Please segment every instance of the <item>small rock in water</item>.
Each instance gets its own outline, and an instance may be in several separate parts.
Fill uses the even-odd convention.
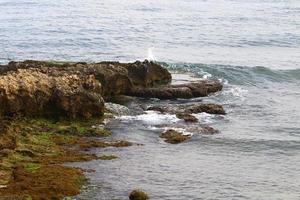
[[[202,127],[201,134],[205,134],[210,135],[218,133],[219,131],[209,126],[205,125],[203,126]]]
[[[171,129],[170,129],[165,132],[163,132],[160,136],[160,137],[165,139],[165,142],[172,144],[177,144],[182,142],[190,138],[188,137],[190,136],[184,135],[181,133]]]
[[[197,122],[198,120],[196,117],[188,113],[177,113],[176,116],[177,118],[182,119],[186,122]]]
[[[145,200],[149,199],[148,195],[144,192],[140,190],[134,190],[130,193],[129,198],[131,200]]]
[[[151,106],[146,109],[147,111],[151,110],[160,112],[161,113],[165,113],[166,111],[167,110],[162,107],[156,106]]]
[[[226,114],[224,109],[223,106],[215,104],[201,104],[197,105],[193,105],[185,109],[186,112],[189,113],[200,113],[204,112],[210,114],[217,114],[224,115]]]

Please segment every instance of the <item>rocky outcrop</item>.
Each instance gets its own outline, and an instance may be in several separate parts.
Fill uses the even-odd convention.
[[[89,64],[85,63],[64,63],[33,61],[26,61],[22,62],[11,62],[6,66],[0,67],[0,114],[10,116],[18,114],[22,114],[31,116],[42,115],[47,115],[66,116],[71,118],[82,117],[87,118],[93,116],[99,116],[103,114],[104,108],[104,99],[109,99],[116,95],[129,93],[134,87],[141,88],[152,86],[159,84],[166,84],[171,81],[171,77],[170,73],[159,65],[149,61],[130,63],[108,62],[93,63]]]
[[[63,74],[74,74],[78,75],[83,76],[93,75],[103,86],[103,90],[102,94],[105,99],[109,99],[111,97],[115,95],[131,93],[129,92],[134,88],[140,88],[151,87],[156,85],[167,84],[171,82],[171,74],[165,69],[159,65],[153,62],[146,61],[143,62],[137,61],[133,63],[106,62],[92,63],[83,63],[85,62],[73,63],[70,62],[66,63],[48,62],[36,61],[10,62],[7,66],[0,69],[0,73],[2,74],[6,72],[21,69],[31,69],[33,68],[38,70],[42,73],[53,76],[60,76]]]
[[[180,98],[187,99],[191,98],[208,96],[209,94],[217,92],[221,90],[222,90],[222,85],[219,81],[207,80],[201,80],[203,81],[192,82],[187,84],[173,85],[169,85],[160,87],[144,88],[136,88],[128,93],[128,95],[146,98],[171,99],[176,99]]]

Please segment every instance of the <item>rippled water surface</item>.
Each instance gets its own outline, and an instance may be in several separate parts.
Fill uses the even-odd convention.
[[[219,130],[220,134],[204,136],[195,133],[189,141],[176,145],[165,144],[159,137],[163,125],[167,127],[179,126],[184,124],[173,116],[150,113],[139,116],[123,117],[111,121],[107,126],[113,133],[112,139],[124,139],[145,145],[119,149],[110,148],[92,150],[98,154],[116,154],[120,159],[109,161],[95,161],[76,164],[81,167],[97,171],[87,174],[91,182],[77,199],[127,199],[128,193],[134,188],[141,188],[146,191],[152,199],[176,200],[191,199],[300,199],[300,1],[296,0],[134,0],[63,0],[0,0],[0,65],[13,60],[33,59],[87,61],[113,60],[130,61],[138,59],[154,58],[171,71],[183,74],[190,74],[198,78],[219,79],[224,85],[223,91],[206,98],[173,102],[141,101],[142,105],[179,103],[183,104],[202,101],[219,103],[225,106],[227,115],[223,117],[211,115],[198,115],[200,122],[194,126],[205,124]]]

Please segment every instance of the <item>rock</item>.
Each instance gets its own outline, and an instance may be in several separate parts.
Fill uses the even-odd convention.
[[[174,85],[168,85],[159,87],[145,88],[134,88],[134,89],[130,91],[128,95],[146,98],[170,99],[175,99],[180,98],[187,99],[191,98],[208,96],[210,94],[222,90],[222,85],[219,81],[205,80],[201,80],[203,81],[199,81],[186,84]]]
[[[141,88],[170,83],[172,78],[170,73],[165,69],[156,63],[145,60],[143,63],[139,61],[132,63],[106,62],[92,63],[89,64],[85,63],[64,63],[50,62],[34,61],[14,62],[10,62],[8,66],[4,67],[0,70],[0,74],[3,74],[9,71],[14,71],[20,69],[30,69],[34,68],[46,74],[53,76],[59,76],[62,74],[75,74],[83,76],[92,75],[102,84],[103,90],[102,94],[105,99],[108,99],[116,95],[128,94],[135,87]]]
[[[149,199],[148,195],[144,192],[140,190],[134,190],[130,193],[129,198],[131,200],[145,200]]]
[[[18,69],[15,71],[10,71],[5,74],[0,76],[0,115],[13,116],[17,114],[21,114],[29,116],[37,116],[42,115],[49,116],[66,116],[72,118],[81,117],[88,118],[94,116],[102,116],[104,109],[104,102],[101,95],[101,84],[92,76],[80,77],[77,75],[65,75],[56,77],[45,74],[33,69]]]
[[[89,118],[95,116],[101,116],[104,111],[104,99],[109,99],[116,95],[121,95],[129,93],[135,88],[141,88],[163,84],[168,84],[171,80],[171,76],[169,72],[158,64],[149,61],[130,63],[108,62],[93,63],[89,64],[85,63],[63,63],[35,61],[25,61],[23,62],[11,62],[6,66],[2,66],[0,70],[0,115],[11,116],[19,114],[30,116],[37,116],[41,115],[52,116],[66,116],[72,118],[79,118],[77,117]]]
[[[135,63],[127,65],[125,67],[128,71],[129,78],[131,79],[133,84],[138,87],[151,87],[159,85],[164,85],[170,83],[172,78],[170,73],[166,69],[155,63],[154,62],[145,60],[144,62],[136,61]]]
[[[201,104],[182,105],[176,104],[161,106],[156,106],[156,105],[148,107],[146,110],[151,110],[158,111],[162,113],[176,114],[178,118],[182,117],[182,119],[185,114],[186,116],[195,113],[200,113],[204,112],[210,114],[214,114],[225,115],[226,113],[222,105],[207,103],[209,104],[199,103]]]
[[[203,112],[211,114],[217,114],[224,115],[226,114],[224,109],[223,106],[215,104],[197,104],[199,105],[195,105],[189,106],[185,108],[185,112],[190,113],[201,113]]]
[[[131,113],[130,109],[127,107],[119,104],[111,103],[105,103],[105,108],[107,112],[117,115],[130,115]]]
[[[181,133],[171,129],[170,129],[165,132],[163,132],[160,136],[160,137],[165,139],[164,141],[171,144],[177,144],[182,142],[190,138],[188,137],[190,136],[184,135]]]
[[[177,113],[176,116],[177,118],[182,119],[186,122],[197,122],[198,120],[196,117],[190,114],[186,113]]]
[[[146,110],[150,111],[148,110],[156,111],[161,113],[165,113],[166,111],[167,110],[162,107],[156,106],[151,106],[146,109]]]
[[[210,135],[218,133],[219,131],[209,126],[205,125],[204,124],[201,128],[203,129],[199,132],[202,134],[205,134]]]

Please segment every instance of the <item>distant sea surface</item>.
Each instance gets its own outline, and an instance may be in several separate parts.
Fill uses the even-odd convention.
[[[224,91],[201,100],[205,101],[223,104],[228,114],[224,117],[209,115],[198,115],[200,122],[218,129],[221,133],[211,136],[194,135],[190,141],[177,145],[166,144],[158,138],[160,132],[155,127],[164,123],[171,127],[181,122],[174,121],[172,116],[151,113],[114,120],[108,127],[113,131],[113,139],[125,139],[146,145],[119,149],[94,150],[98,154],[116,154],[120,158],[112,161],[95,161],[77,164],[81,167],[95,169],[94,173],[87,174],[91,182],[77,199],[127,199],[128,193],[134,188],[141,188],[149,193],[152,199],[174,200],[193,199],[273,199],[296,200],[300,199],[300,0],[98,0],[14,0],[0,0],[0,64],[5,64],[12,60],[23,60],[27,59],[42,60],[80,61],[91,62],[105,60],[132,61],[149,58],[154,59],[170,70],[182,74],[187,73],[199,78],[220,80],[224,85]]]

